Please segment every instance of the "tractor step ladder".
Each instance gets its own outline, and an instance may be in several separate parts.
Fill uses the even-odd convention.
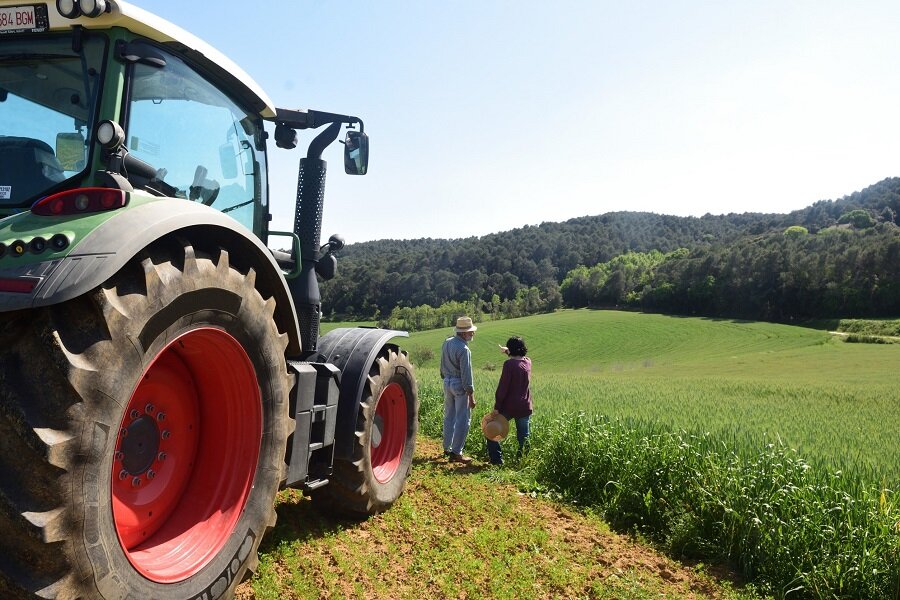
[[[291,404],[295,420],[295,426],[288,469],[287,487],[302,487],[309,490],[325,485],[332,465],[340,381],[340,372],[334,364],[292,361],[288,361],[289,371],[295,375],[296,383],[292,391]],[[326,465],[326,470],[311,468],[316,465]]]

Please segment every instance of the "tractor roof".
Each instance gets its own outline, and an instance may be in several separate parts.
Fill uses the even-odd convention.
[[[183,55],[186,48],[190,59],[227,78],[229,85],[242,88],[233,90],[235,95],[248,101],[254,109],[265,118],[275,117],[275,107],[269,97],[253,79],[230,59],[207,43],[181,28],[141,8],[120,0],[109,0],[110,10],[94,18],[83,16],[72,19],[64,18],[58,12],[55,4],[52,0],[47,3],[50,31],[69,30],[75,23],[89,29],[107,29],[113,27],[121,27],[153,41],[168,45],[179,45]],[[5,7],[28,5],[27,1],[7,0],[0,0],[0,8]]]

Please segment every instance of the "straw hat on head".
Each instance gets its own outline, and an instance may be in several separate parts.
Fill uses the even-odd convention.
[[[499,442],[506,438],[509,432],[509,422],[503,415],[499,414],[494,415],[488,412],[483,418],[481,424],[482,432],[487,439],[494,441]]]
[[[477,327],[473,323],[472,319],[467,316],[462,316],[457,319],[455,329],[456,333],[473,332],[477,330]]]

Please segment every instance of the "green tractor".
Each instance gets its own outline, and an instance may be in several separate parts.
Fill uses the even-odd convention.
[[[54,3],[0,1],[0,341],[0,597],[200,599],[227,598],[256,567],[259,542],[275,522],[274,495],[285,487],[302,489],[320,507],[361,518],[389,508],[402,493],[412,462],[418,419],[417,385],[408,357],[392,340],[407,333],[373,328],[341,328],[320,337],[320,281],[333,277],[342,240],[336,235],[320,246],[326,148],[344,132],[343,162],[347,174],[365,175],[370,144],[358,117],[317,111],[278,109],[240,68],[194,36],[136,7],[117,0],[58,0]],[[270,231],[266,123],[278,148],[297,147],[299,130],[319,129],[301,160],[293,232]]]

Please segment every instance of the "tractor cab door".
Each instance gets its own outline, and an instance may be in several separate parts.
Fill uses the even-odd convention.
[[[153,61],[137,61],[128,68],[129,84],[124,113],[125,143],[131,154],[158,169],[158,178],[177,190],[174,196],[208,205],[229,215],[259,235],[263,228],[267,207],[265,135],[261,118],[232,99],[227,92],[179,57],[159,47],[154,47],[145,53],[154,57]],[[144,44],[132,42],[131,47]]]

